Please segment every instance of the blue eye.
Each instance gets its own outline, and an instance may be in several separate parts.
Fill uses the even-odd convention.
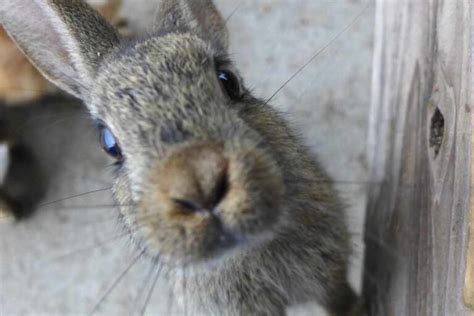
[[[110,129],[104,126],[100,126],[100,138],[101,144],[103,148],[109,155],[118,160],[122,160],[122,154],[121,149],[115,137],[110,130]]]

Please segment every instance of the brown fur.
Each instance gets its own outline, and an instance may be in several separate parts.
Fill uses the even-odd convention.
[[[0,102],[10,105],[24,104],[33,101],[50,94],[60,91],[46,79],[41,74],[30,62],[24,54],[19,50],[14,42],[7,34],[2,26],[0,26]],[[108,21],[115,25],[123,23],[119,14],[122,0],[108,0],[105,4],[94,6]],[[127,34],[127,30],[124,29],[122,33]]]
[[[40,12],[53,20],[61,45],[51,44],[57,55],[67,53],[70,59],[50,61],[41,55],[42,49],[24,32],[23,11],[12,6],[0,16],[17,42],[50,79],[84,100],[92,115],[110,128],[120,144],[124,159],[119,163],[114,191],[124,225],[137,245],[150,257],[167,266],[173,290],[193,312],[218,315],[284,315],[286,306],[315,299],[336,315],[349,315],[354,309],[357,299],[347,282],[347,268],[350,251],[350,240],[343,211],[339,199],[323,169],[277,111],[261,100],[254,98],[241,82],[242,90],[237,97],[228,98],[215,73],[221,69],[233,70],[238,75],[227,55],[228,37],[224,22],[210,0],[163,0],[154,32],[147,37],[131,41],[119,40],[115,31],[93,11],[78,0],[38,0]],[[75,71],[69,76],[61,76],[72,67]],[[89,30],[87,38],[82,30]]]
[[[36,99],[54,90],[53,86],[45,79],[18,49],[13,41],[9,38],[4,29],[0,27],[0,100],[8,104],[12,104],[25,102]]]

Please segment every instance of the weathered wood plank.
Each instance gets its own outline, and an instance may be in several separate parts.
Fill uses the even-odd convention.
[[[471,191],[470,214],[470,222],[469,235],[468,250],[466,270],[465,287],[464,294],[464,298],[466,305],[474,311],[474,155],[472,155],[471,160]],[[474,153],[474,137],[473,137],[471,149],[471,153]],[[472,123],[474,127],[474,115]]]
[[[471,16],[472,0],[377,0],[372,110],[370,119],[369,152],[372,185],[369,189],[366,228],[366,258],[364,278],[364,291],[370,315],[468,315],[468,310],[463,303],[463,293],[465,278],[469,214],[470,176],[473,104],[470,98],[473,88],[471,80]]]
[[[466,304],[474,311],[474,137],[472,137],[471,146],[471,189],[470,212],[470,221],[469,236],[468,249],[465,284],[464,296]],[[474,40],[471,40],[471,85],[474,85]],[[474,4],[471,8],[471,39],[474,38]],[[471,91],[471,105],[474,105],[474,91]],[[472,121],[471,126],[474,126],[474,115],[472,115]]]

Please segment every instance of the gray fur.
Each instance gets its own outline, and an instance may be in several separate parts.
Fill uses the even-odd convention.
[[[24,0],[20,1],[25,8],[37,5],[47,13],[51,30],[61,33],[62,44],[55,56],[67,53],[70,59],[58,66],[58,62],[43,60],[52,56],[38,51],[44,49],[34,43],[23,27],[19,10],[1,11],[2,22],[13,37],[41,70],[52,80],[84,100],[94,118],[105,122],[117,138],[126,159],[118,170],[115,192],[124,224],[138,246],[167,266],[174,290],[194,311],[219,315],[284,315],[286,306],[316,299],[334,314],[346,315],[354,310],[357,299],[346,279],[350,242],[344,213],[328,177],[317,162],[279,114],[270,106],[252,96],[244,88],[241,99],[231,100],[225,94],[216,77],[216,65],[236,72],[226,55],[228,35],[223,21],[211,1],[183,0],[178,1],[164,0],[158,14],[154,34],[131,42],[118,41],[118,34],[81,1],[35,0],[33,4]],[[214,181],[220,177],[219,169],[223,160],[226,164],[230,191],[218,203],[214,213],[178,213],[169,198],[174,192],[192,194],[198,186],[199,197],[209,197]],[[210,224],[217,217],[223,229],[240,238],[230,250],[217,245],[222,231]],[[71,86],[70,76],[60,77],[65,65],[82,88]],[[46,22],[35,21],[44,30]]]

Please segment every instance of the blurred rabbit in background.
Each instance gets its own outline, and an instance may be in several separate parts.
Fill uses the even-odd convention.
[[[57,87],[52,84],[32,65],[28,59],[18,48],[0,24],[0,220],[4,221],[27,216],[33,211],[35,206],[44,193],[46,180],[41,173],[40,167],[31,151],[19,141],[12,131],[14,123],[10,123],[11,107],[19,107],[33,104],[43,98],[63,94]],[[119,29],[123,36],[129,35],[126,22],[122,14],[122,0],[88,0],[87,2],[100,12],[106,19]]]

